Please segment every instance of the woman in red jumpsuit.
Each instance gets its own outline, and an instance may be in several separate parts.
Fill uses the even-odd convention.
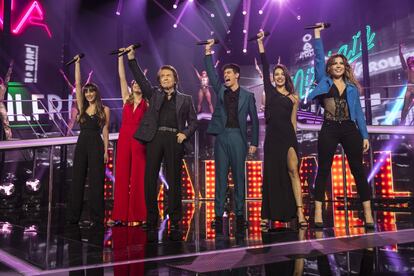
[[[146,209],[144,193],[144,174],[146,158],[146,147],[133,138],[133,135],[136,131],[147,109],[147,102],[142,96],[141,90],[138,84],[134,81],[131,82],[131,93],[129,93],[124,69],[123,56],[118,58],[118,67],[123,104],[122,122],[118,140],[115,169],[115,182],[114,203],[112,219],[108,220],[108,225],[124,225],[135,226],[143,224],[146,219]]]

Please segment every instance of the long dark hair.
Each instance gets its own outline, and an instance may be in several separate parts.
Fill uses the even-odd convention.
[[[106,117],[104,110],[104,106],[102,103],[101,97],[98,86],[96,84],[92,83],[86,83],[82,90],[82,109],[78,112],[80,112],[78,119],[78,122],[82,124],[86,121],[86,116],[88,116],[89,115],[85,112],[89,105],[89,102],[86,100],[85,93],[89,91],[93,91],[96,92],[95,99],[96,108],[96,112],[95,114],[98,118],[100,127],[102,127],[105,125]]]
[[[277,69],[281,69],[282,70],[285,77],[285,87],[289,94],[295,94],[295,91],[293,82],[290,74],[286,66],[282,64],[277,64],[273,69],[273,78]]]
[[[350,65],[347,58],[342,54],[334,54],[328,58],[326,66],[326,72],[329,76],[333,77],[330,71],[331,66],[335,64],[335,59],[339,57],[343,60],[345,68],[345,72],[343,76],[344,80],[349,82],[356,86],[359,92],[361,92],[362,88],[355,76],[351,66]]]

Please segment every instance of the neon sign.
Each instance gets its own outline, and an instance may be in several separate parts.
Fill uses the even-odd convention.
[[[38,26],[44,29],[50,38],[52,35],[48,26],[44,22],[44,13],[43,9],[39,3],[37,2],[39,1],[33,1],[23,13],[19,20],[16,23],[12,29],[12,33],[17,35],[22,33],[27,26],[31,25]],[[0,17],[0,26],[2,30],[3,28],[3,19],[4,18]],[[13,7],[13,3],[12,6],[12,10],[14,10]]]
[[[313,84],[315,75],[313,65],[304,69],[302,68],[296,71],[293,81],[295,86],[295,89],[298,93],[301,99],[305,97],[305,93],[310,87]],[[350,43],[341,45],[337,53],[345,55],[350,63],[351,63],[361,58],[362,52],[361,31],[359,31],[354,35],[352,36],[352,40]],[[375,47],[374,40],[377,34],[374,32],[372,32],[371,28],[368,24],[366,27],[367,39],[368,51]],[[327,56],[331,56],[333,52],[330,49]]]

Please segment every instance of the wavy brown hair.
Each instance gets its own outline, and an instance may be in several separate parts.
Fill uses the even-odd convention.
[[[78,119],[79,124],[80,123],[84,123],[86,120],[86,116],[89,116],[86,112],[87,107],[88,109],[89,103],[86,99],[85,94],[86,92],[91,91],[96,92],[95,96],[96,112],[95,114],[98,118],[100,127],[102,127],[105,125],[106,117],[104,110],[104,106],[102,103],[101,97],[98,86],[96,84],[92,83],[86,83],[82,90],[82,109],[78,112],[80,112]]]
[[[282,64],[277,64],[273,69],[273,79],[277,69],[281,69],[282,70],[285,77],[285,87],[289,94],[295,94],[295,91],[293,82],[290,74],[286,66]]]
[[[335,64],[335,60],[338,56],[339,57],[343,60],[345,68],[345,71],[343,76],[344,80],[349,82],[355,85],[361,94],[362,88],[355,76],[352,68],[349,63],[347,58],[342,54],[335,54],[331,56],[330,56],[328,60],[327,59],[326,69],[326,73],[330,76],[332,77],[332,74],[330,73],[331,69],[330,71],[331,66]]]

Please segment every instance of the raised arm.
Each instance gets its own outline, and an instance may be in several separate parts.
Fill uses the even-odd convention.
[[[75,88],[72,83],[71,83],[62,69],[59,69],[59,71],[62,75],[67,84],[71,89],[71,91],[72,89],[71,94],[72,92]]]
[[[262,77],[264,85],[265,94],[271,93],[274,89],[270,79],[270,71],[269,67],[270,67],[266,57],[265,52],[263,41],[264,37],[264,32],[262,31],[256,36],[258,37],[257,41],[260,55],[262,64],[262,68],[263,72],[262,73]]]
[[[198,71],[194,66],[192,66],[199,80],[201,80],[201,76]]]
[[[407,70],[408,68],[406,61],[402,52],[402,43],[399,43],[399,56],[402,68],[404,69],[402,70]]]
[[[12,60],[9,65],[9,67],[4,79],[4,82],[6,86],[9,81],[10,81],[13,68],[14,61]]]
[[[133,45],[132,45],[125,49],[128,51],[128,65],[134,77],[134,78],[140,87],[142,91],[143,95],[146,99],[150,99],[152,97],[154,89],[152,85],[148,79],[146,77],[144,73],[138,64],[135,58],[135,50],[133,49]]]
[[[75,63],[75,84],[76,94],[76,98],[78,109],[78,110],[82,110],[83,108],[83,98],[82,91],[81,78],[80,59],[78,54],[75,58],[77,58],[77,59]]]
[[[259,66],[256,58],[254,58],[255,66],[255,68],[258,73],[260,78],[263,79],[263,74]]]
[[[323,23],[316,23],[321,26],[321,27],[314,29],[314,42],[315,58],[315,62],[314,66],[315,70],[315,79],[316,83],[319,83],[324,76],[326,76],[325,67],[325,56],[323,44],[320,33],[324,28]]]
[[[221,82],[218,76],[216,69],[214,68],[211,48],[214,43],[214,39],[208,39],[209,43],[206,45],[205,49],[205,53],[204,62],[207,74],[209,78],[209,80],[212,86],[215,93],[218,94],[223,84]]]
[[[124,65],[123,56],[119,56],[118,59],[118,71],[120,83],[121,93],[123,104],[125,104],[129,96],[128,87],[126,78],[125,69]],[[125,49],[119,49],[123,51]]]
[[[106,106],[104,106],[105,118],[105,123],[102,130],[102,133],[104,145],[104,162],[107,163],[108,161],[108,153],[109,137],[109,133],[110,115],[110,109]]]

